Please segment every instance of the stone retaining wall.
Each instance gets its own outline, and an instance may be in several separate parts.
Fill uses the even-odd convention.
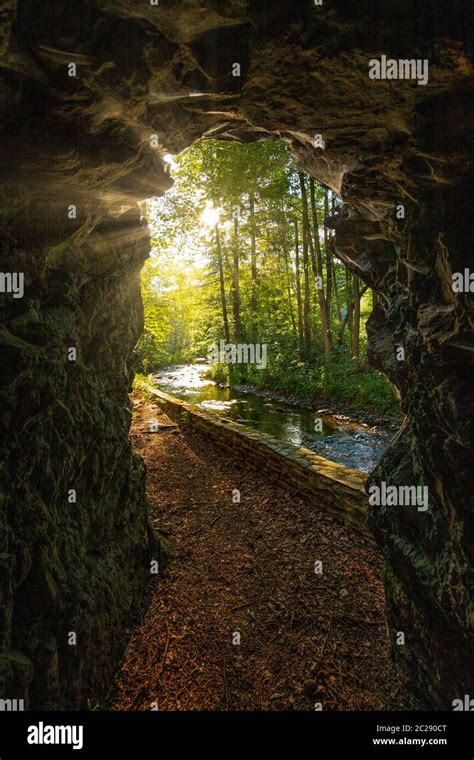
[[[246,426],[210,413],[149,386],[149,392],[158,399],[161,407],[175,420],[184,420],[196,428],[209,434],[221,445],[243,455],[248,460],[261,467],[272,480],[305,496],[317,507],[338,521],[352,528],[373,544],[373,538],[367,524],[367,496],[364,488],[366,476],[362,473],[326,459],[303,447],[298,448],[278,440],[268,434],[250,429]]]

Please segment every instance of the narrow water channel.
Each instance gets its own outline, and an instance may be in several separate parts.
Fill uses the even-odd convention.
[[[331,460],[366,473],[370,472],[378,462],[392,434],[379,428],[373,433],[364,425],[336,420],[332,417],[320,415],[323,423],[322,432],[315,432],[315,410],[301,409],[289,404],[271,401],[256,394],[222,387],[205,377],[208,366],[204,364],[168,366],[154,376],[155,383],[161,390],[204,409],[270,434],[276,438],[298,446],[303,446]]]

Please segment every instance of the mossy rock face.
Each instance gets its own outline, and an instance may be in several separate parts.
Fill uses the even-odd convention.
[[[142,321],[137,265],[147,254],[146,236],[140,243],[132,241],[126,256],[120,246],[109,246],[116,265],[98,281],[85,281],[81,297],[65,270],[62,291],[57,283],[54,297],[43,291],[44,305],[36,313],[37,324],[49,327],[49,340],[43,345],[31,347],[31,320],[11,319],[6,322],[17,340],[25,341],[21,364],[15,364],[5,386],[3,421],[7,443],[0,468],[4,502],[6,564],[3,632],[5,647],[18,649],[35,665],[27,694],[29,707],[86,707],[89,699],[97,700],[107,692],[127,639],[125,632],[142,602],[149,573],[146,562],[147,522],[143,463],[131,454],[128,432],[131,416],[127,395],[130,383],[129,356],[140,332]],[[6,692],[12,699],[25,690],[20,679]],[[67,349],[75,346],[78,360],[68,362]],[[40,279],[36,287],[46,287]]]
[[[33,662],[20,653],[11,651],[0,654],[0,689],[1,699],[10,699],[23,700],[23,704],[26,705],[28,698],[29,687],[33,676]]]
[[[426,706],[451,710],[452,700],[474,690],[468,682],[469,640],[468,572],[472,532],[472,384],[466,369],[472,355],[472,296],[452,292],[451,275],[471,265],[472,243],[468,213],[472,167],[472,51],[464,37],[472,25],[472,4],[457,0],[447,4],[334,0],[330,3],[256,3],[245,0],[150,5],[129,0],[78,0],[74,3],[6,0],[2,5],[0,47],[4,76],[0,91],[3,109],[0,271],[25,273],[25,298],[0,293],[0,433],[2,438],[0,536],[2,606],[0,640],[4,652],[17,652],[33,664],[32,678],[18,678],[10,667],[5,689],[26,695],[31,707],[76,707],[99,701],[110,687],[133,610],[141,604],[149,573],[146,561],[147,511],[143,466],[130,454],[130,355],[143,326],[138,274],[150,245],[136,202],[164,192],[172,183],[157,151],[150,146],[150,135],[158,134],[163,153],[181,150],[206,133],[222,139],[285,138],[300,166],[342,195],[346,204],[340,216],[326,220],[336,231],[335,253],[379,293],[368,327],[371,363],[385,372],[399,389],[407,422],[374,475],[373,482],[428,485],[431,505],[427,514],[400,508],[373,509],[369,520],[386,559],[391,631],[404,630],[411,643],[398,658],[408,687]],[[368,80],[368,60],[382,56],[429,59],[429,84]],[[316,133],[323,133],[326,150],[313,146]],[[234,61],[241,61],[241,77],[231,76]],[[405,205],[405,220],[395,218],[398,204]],[[404,346],[405,361],[397,361],[395,347]],[[77,349],[77,361],[67,361],[68,347]],[[78,633],[76,647],[67,644],[70,631]],[[78,492],[75,504],[67,500],[70,488]],[[76,63],[76,77],[67,76],[70,62]]]

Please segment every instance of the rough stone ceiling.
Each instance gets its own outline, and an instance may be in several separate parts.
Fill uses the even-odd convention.
[[[406,421],[372,478],[376,482],[428,484],[433,505],[425,517],[388,508],[371,511],[370,524],[385,557],[390,629],[410,632],[410,645],[394,652],[409,689],[422,704],[448,710],[454,697],[473,691],[465,665],[471,642],[469,584],[472,555],[472,378],[473,314],[469,296],[452,292],[451,274],[472,264],[471,196],[473,141],[473,3],[457,0],[442,4],[427,0],[324,0],[322,7],[306,2],[239,0],[160,0],[158,7],[134,0],[4,0],[0,13],[2,176],[2,249],[5,270],[24,268],[26,299],[2,303],[1,431],[7,441],[1,464],[2,490],[8,495],[2,536],[7,575],[2,637],[7,651],[0,675],[30,694],[33,705],[79,705],[86,691],[102,688],[125,642],[111,644],[106,631],[123,629],[132,602],[140,597],[146,517],[143,470],[130,454],[128,435],[129,357],[143,326],[138,272],[149,251],[148,236],[134,203],[167,190],[171,183],[160,156],[178,152],[203,136],[245,140],[277,137],[288,141],[299,165],[341,194],[348,207],[328,223],[336,229],[334,252],[380,295],[368,325],[370,360],[397,384]],[[369,80],[368,61],[381,55],[429,60],[429,82]],[[76,618],[83,621],[84,647],[73,663],[61,635]],[[64,494],[78,472],[87,488],[73,516],[64,508]],[[72,373],[64,366],[64,345],[77,344],[82,363]],[[102,561],[100,544],[114,546],[107,565]],[[401,202],[407,211],[402,224],[392,214]],[[405,347],[406,362],[395,360],[396,346]],[[99,456],[87,457],[99,438],[103,443]],[[323,134],[326,149],[315,147],[314,134]],[[77,219],[66,217],[69,204],[77,206]],[[231,76],[234,62],[241,65],[241,77]]]

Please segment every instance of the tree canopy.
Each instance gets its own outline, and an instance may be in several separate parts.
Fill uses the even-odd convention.
[[[239,343],[265,343],[268,348],[268,365],[264,370],[251,365],[212,368],[217,378],[245,381],[326,400],[336,397],[344,402],[375,406],[392,412],[396,407],[393,391],[383,376],[367,368],[365,358],[366,340],[363,328],[373,305],[374,294],[335,257],[331,231],[323,225],[327,216],[337,213],[341,199],[297,168],[283,141],[264,141],[247,144],[209,140],[201,140],[172,160],[173,188],[162,197],[148,200],[146,209],[153,249],[141,275],[145,317],[145,332],[136,348],[137,368],[144,373],[165,365],[191,361],[208,353],[208,347],[222,339]]]

